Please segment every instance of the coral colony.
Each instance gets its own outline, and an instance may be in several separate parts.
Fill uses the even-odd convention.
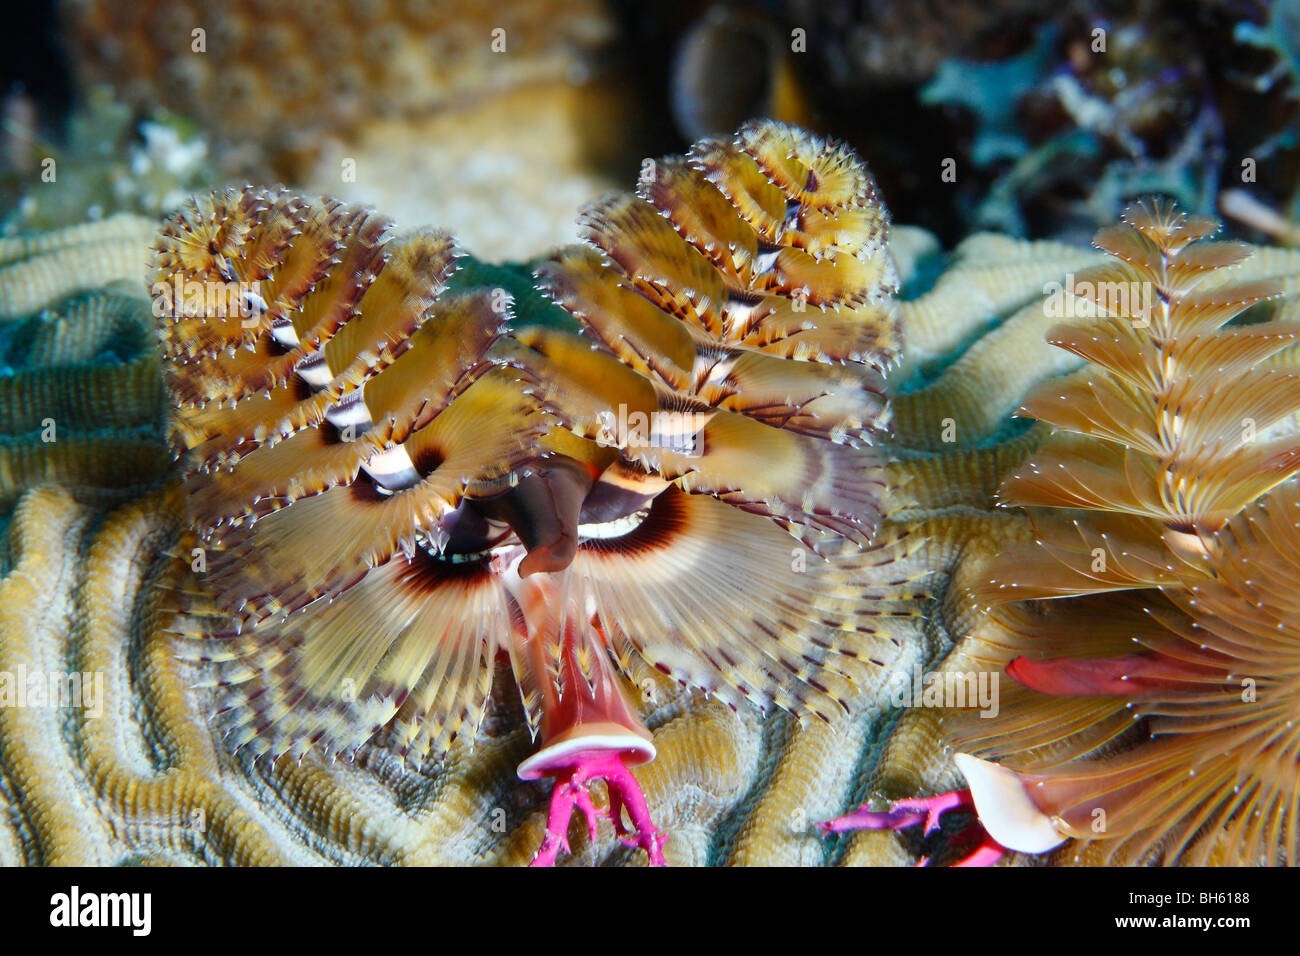
[[[395,236],[382,216],[335,202],[248,187],[202,199],[166,226],[148,282],[140,264],[153,227],[134,216],[0,242],[0,301],[17,316],[1,402],[12,565],[0,583],[7,661],[2,726],[37,826],[0,845],[42,862],[485,862],[559,858],[574,825],[610,810],[635,852],[617,850],[610,822],[572,848],[579,858],[703,860],[729,817],[745,831],[722,839],[726,862],[804,861],[823,847],[853,864],[1022,861],[1032,853],[1058,863],[1288,862],[1295,854],[1294,622],[1297,539],[1295,317],[1296,253],[1214,240],[1215,222],[1148,201],[1096,238],[1102,251],[976,235],[924,295],[888,304],[894,271],[915,276],[914,230],[895,226],[889,254],[870,235],[880,207],[791,202],[765,145],[788,137],[804,154],[803,189],[858,169],[835,144],[764,123],[656,164],[636,197],[610,197],[582,217],[588,241],[522,269],[482,266],[437,231]],[[551,814],[525,809],[496,829],[504,780],[521,773],[550,779]],[[935,355],[946,363],[915,388],[894,388],[889,442],[879,376],[898,356],[904,369]],[[37,663],[54,634],[97,685],[62,706],[67,674]],[[158,444],[160,352],[182,484]],[[832,817],[822,831],[907,830],[907,837],[820,839],[806,824]],[[937,662],[922,649],[931,628],[954,643]],[[819,247],[816,223],[862,224]],[[58,694],[32,695],[31,674],[59,679]],[[943,419],[961,423],[949,448],[934,436]],[[1014,411],[1045,424],[1007,432]],[[771,707],[822,719],[756,718]],[[549,791],[516,784],[523,806]],[[861,290],[829,283],[847,266]],[[159,741],[152,765],[131,744]]]
[[[475,734],[484,717],[496,658],[507,658],[539,749],[517,768],[520,778],[554,777],[550,818],[536,864],[556,861],[575,807],[597,826],[589,785],[603,780],[615,829],[660,864],[662,839],[630,768],[655,758],[655,743],[621,685],[633,656],[734,706],[779,707],[824,718],[841,703],[829,677],[870,614],[852,579],[879,518],[880,468],[871,444],[888,422],[883,376],[899,351],[885,213],[865,166],[841,144],[766,121],[650,165],[637,195],[616,194],[589,207],[582,220],[587,246],[564,249],[537,269],[538,286],[573,318],[573,330],[516,324],[509,300],[488,287],[445,291],[461,256],[450,237],[431,231],[395,239],[385,218],[330,200],[252,188],[216,194],[174,216],[157,243],[155,272],[175,450],[185,463],[185,488],[201,569],[179,597],[175,630],[198,642],[222,701],[218,718],[230,745],[259,754],[349,753],[387,726],[396,750],[415,766]],[[245,289],[239,309],[197,315],[172,293],[198,282]],[[815,573],[790,575],[792,554],[811,553]],[[659,428],[620,428],[654,419]]]

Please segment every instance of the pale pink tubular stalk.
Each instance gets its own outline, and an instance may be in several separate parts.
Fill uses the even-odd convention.
[[[629,767],[653,760],[656,753],[651,736],[620,686],[602,637],[596,628],[565,600],[555,574],[533,574],[510,583],[526,619],[528,659],[542,696],[541,749],[518,767],[518,776],[525,781],[554,776],[546,834],[532,866],[552,866],[561,851],[570,852],[567,831],[575,808],[583,811],[591,840],[596,840],[599,815],[587,789],[593,782],[604,781],[608,794],[608,815],[625,845],[644,848],[652,865],[665,866],[662,847],[665,837],[653,824],[645,797]],[[549,664],[546,658],[559,645],[558,661]],[[623,821],[626,808],[630,829]]]

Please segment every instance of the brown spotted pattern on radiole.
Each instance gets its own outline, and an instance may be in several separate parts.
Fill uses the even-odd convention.
[[[222,721],[236,744],[249,743],[254,750],[352,749],[403,709],[423,749],[481,721],[493,653],[478,635],[486,622],[474,576],[436,558],[409,563],[445,545],[441,524],[472,489],[495,489],[529,457],[549,418],[517,373],[487,356],[510,316],[481,291],[441,295],[460,254],[449,236],[433,231],[390,239],[387,219],[337,202],[248,187],[194,202],[167,225],[156,249],[154,285],[168,387],[174,402],[171,435],[185,472],[185,490],[200,560],[191,593],[183,594],[176,629],[198,639],[221,687]],[[474,668],[427,676],[439,656],[473,654]],[[454,691],[452,699],[429,701],[411,693],[412,686]]]
[[[816,550],[839,547],[844,538],[866,543],[878,519],[881,485],[871,444],[888,429],[884,375],[900,354],[897,322],[890,299],[898,280],[887,246],[888,218],[867,169],[846,147],[783,124],[754,121],[729,140],[701,140],[687,156],[645,161],[638,193],[610,195],[587,208],[581,220],[588,247],[564,249],[537,271],[542,290],[581,321],[589,338],[651,382],[659,411],[693,412],[705,419],[698,447],[686,452],[636,443],[636,436],[613,435],[633,463],[677,481],[688,491],[712,494],[743,509],[772,516]],[[591,416],[576,410],[570,417],[581,422]]]

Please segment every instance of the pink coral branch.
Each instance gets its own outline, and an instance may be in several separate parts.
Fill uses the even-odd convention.
[[[960,809],[975,810],[971,790],[949,791],[930,797],[892,802],[886,811],[870,811],[864,806],[846,815],[816,824],[826,835],[860,829],[879,830],[902,830],[924,822],[924,835],[928,835],[938,829],[942,816],[951,810]],[[964,842],[963,837],[978,833],[983,835],[977,848],[955,863],[954,866],[991,866],[1006,853],[1006,849],[991,838],[977,821],[964,830],[956,842]],[[929,857],[923,857],[918,861],[917,866],[929,866]]]
[[[605,783],[609,797],[609,816],[624,845],[645,849],[652,866],[666,866],[662,851],[665,835],[655,827],[640,785],[625,764],[620,752],[607,750],[587,750],[574,753],[570,764],[553,770],[556,780],[552,793],[545,838],[531,866],[553,866],[561,850],[571,853],[567,837],[568,829],[575,806],[581,809],[587,821],[589,837],[594,841],[597,837],[597,820],[603,813],[593,804],[587,787],[598,779]],[[622,821],[625,808],[631,824],[630,828]]]

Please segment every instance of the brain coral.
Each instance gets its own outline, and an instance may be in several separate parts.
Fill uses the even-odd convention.
[[[5,438],[5,508],[11,508],[0,595],[5,622],[0,671],[54,670],[74,665],[103,676],[103,714],[0,707],[0,855],[2,862],[154,862],[525,863],[547,829],[545,783],[518,784],[513,768],[531,752],[527,722],[507,666],[499,666],[474,748],[455,746],[417,770],[369,742],[350,760],[254,760],[223,745],[206,720],[214,699],[168,626],[166,595],[179,583],[173,554],[187,525],[184,502],[169,486],[147,491],[165,468],[156,423],[161,407],[156,377],[146,375],[144,390],[126,393],[149,433],[71,429],[50,445],[29,430]],[[972,236],[933,283],[933,242],[916,230],[895,227],[889,244],[905,286],[898,312],[903,352],[890,382],[895,428],[877,537],[861,570],[863,599],[871,603],[876,663],[845,661],[847,713],[832,711],[830,723],[738,710],[682,688],[657,670],[633,668],[636,711],[654,736],[658,759],[636,770],[651,815],[670,836],[662,850],[669,863],[905,863],[936,849],[910,833],[858,832],[824,842],[809,824],[870,798],[899,798],[951,788],[960,781],[943,746],[938,711],[890,703],[886,679],[922,666],[961,672],[987,666],[987,648],[1008,637],[972,594],[1001,552],[1033,541],[1034,530],[1022,512],[994,508],[994,492],[1044,439],[1044,430],[1010,431],[1005,420],[1036,382],[1078,368],[1081,360],[1047,344],[1043,333],[1060,320],[1044,307],[1043,286],[1100,260],[1089,249]],[[45,315],[18,312],[5,326],[6,362],[32,373],[20,390],[0,397],[6,417],[24,430],[74,367],[110,380],[136,359],[130,332],[152,324],[143,289],[146,238],[117,241],[137,292],[84,291],[72,262],[55,271]],[[473,285],[511,288],[515,314],[542,323],[561,321],[517,274],[460,260]],[[603,821],[593,837],[573,829],[573,863],[642,862]],[[1293,256],[1262,249],[1238,268],[1241,280],[1298,273]],[[14,264],[25,264],[72,240],[55,234],[23,241]],[[36,340],[55,365],[22,358]],[[128,456],[106,469],[107,449]]]
[[[204,720],[213,703],[178,640],[166,633],[163,597],[176,582],[173,553],[184,527],[182,502],[166,488],[123,507],[75,491],[93,484],[80,470],[14,470],[8,500],[27,495],[12,515],[3,605],[13,621],[2,667],[8,672],[81,662],[104,675],[104,717],[0,708],[3,815],[0,836],[5,861],[525,863],[546,829],[545,784],[518,784],[513,767],[529,755],[529,734],[508,672],[498,668],[488,709],[472,750],[459,746],[415,772],[381,746],[362,745],[353,761],[265,761],[233,756]],[[833,710],[830,722],[801,723],[782,712],[735,711],[681,688],[656,670],[638,671],[635,681],[639,717],[654,734],[658,758],[637,771],[655,821],[671,835],[662,850],[669,863],[905,863],[913,849],[900,834],[862,833],[826,845],[809,825],[869,793],[898,796],[950,784],[952,771],[941,751],[933,712],[898,712],[881,694],[884,679],[942,653],[971,610],[958,588],[1023,523],[990,510],[997,478],[1031,448],[1033,435],[982,451],[973,427],[947,455],[891,464],[888,495],[863,596],[873,602],[876,662],[845,660],[851,714]],[[992,324],[1039,296],[1043,276],[1092,260],[1087,250],[1052,249],[985,236],[970,240],[944,281],[898,310],[906,339],[903,367],[921,367]],[[959,361],[928,378],[929,387],[906,393],[936,412],[962,407],[963,382],[980,373]],[[517,274],[460,260],[472,282],[512,289],[516,315],[541,319],[549,308]],[[128,450],[136,439],[108,433],[40,447],[73,463],[106,461],[98,447]],[[573,831],[574,863],[633,861],[610,826],[602,823],[594,840]],[[905,279],[934,242],[916,229],[896,228],[890,246]],[[122,249],[138,290],[145,286],[146,238],[134,237]],[[983,376],[988,382],[1014,381],[1037,374],[1017,361]],[[918,425],[897,437],[901,444],[925,443],[929,415],[917,415]],[[31,252],[67,242],[54,234],[27,241]],[[126,463],[110,471],[115,481],[150,469]],[[74,269],[57,272],[69,292],[80,287]],[[143,446],[162,468],[161,446],[155,438]],[[1030,349],[1024,357],[1043,374],[1045,356]],[[135,300],[140,323],[150,323],[146,302]],[[995,349],[970,363],[988,368]],[[68,312],[80,323],[94,313]]]

